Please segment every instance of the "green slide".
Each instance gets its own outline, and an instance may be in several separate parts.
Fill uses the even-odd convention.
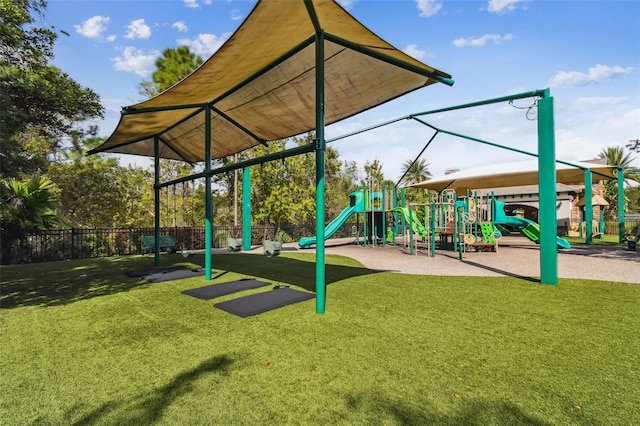
[[[539,244],[540,236],[540,229],[539,224],[528,219],[512,216],[506,216],[507,221],[501,224],[509,225],[513,225],[519,227],[522,234],[535,243]],[[565,239],[560,237],[556,237],[558,247],[567,249],[571,248],[571,244]]]
[[[535,243],[539,244],[540,236],[540,228],[538,223],[528,219],[515,216],[506,216],[504,209],[505,203],[498,200],[494,200],[494,225],[512,225],[518,227],[523,235]],[[567,249],[571,248],[571,244],[563,238],[557,236],[557,243],[558,247]]]
[[[411,223],[413,233],[414,232],[421,236],[428,236],[428,231],[418,218],[415,212],[416,211],[412,211],[411,220],[409,214],[409,209],[401,207],[395,207],[390,211],[402,213],[404,217],[407,224]]]
[[[325,227],[325,240],[329,238],[334,235],[337,231],[347,220],[350,216],[356,212],[356,207],[347,207],[332,221]],[[302,248],[308,248],[312,245],[316,244],[316,235],[311,237],[305,237],[299,240],[298,245]]]

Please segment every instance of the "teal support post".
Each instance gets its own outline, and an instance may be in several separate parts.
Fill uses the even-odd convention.
[[[382,212],[381,212],[383,220],[382,221],[382,231],[383,241],[382,243],[383,247],[386,246],[387,221],[386,220],[386,186],[384,182],[383,182],[381,186],[381,192],[382,190],[381,199],[381,208]]]
[[[159,136],[154,136],[154,233],[155,237],[154,250],[154,266],[160,266],[160,185],[160,170],[159,147]]]
[[[205,179],[205,280],[211,280],[212,270],[212,260],[211,260],[213,241],[213,207],[211,189],[212,191],[211,182],[211,109],[208,104],[205,108],[205,174],[206,172]]]
[[[625,223],[624,200],[624,181],[623,168],[618,166],[617,173],[617,178],[618,200],[618,220],[619,238],[619,242],[625,242],[624,234],[625,236]]]
[[[538,102],[538,154],[540,206],[539,213],[540,237],[540,275],[542,284],[558,285],[558,266],[557,239],[556,190],[555,144],[553,97],[549,96],[549,91],[545,90],[544,95]]]
[[[405,222],[404,215],[401,215],[400,219],[401,223],[401,235],[405,236],[405,230],[406,226]],[[405,192],[405,188],[401,188],[401,207],[405,208],[406,201]]]
[[[414,243],[413,220],[413,216],[411,204],[408,205],[409,219],[409,239],[410,251],[410,255],[414,255]]]
[[[436,254],[435,249],[436,239],[435,241],[436,218],[436,206],[433,201],[430,205],[430,215],[429,228],[430,250],[431,257],[435,257]]]
[[[592,225],[593,219],[593,211],[592,178],[592,174],[590,170],[585,170],[585,203],[584,207],[585,215],[584,219],[585,221],[585,240],[586,244],[593,244],[593,229]]]
[[[324,33],[316,26],[316,49],[315,53],[316,69],[316,134],[315,149],[316,171],[316,292],[316,314],[323,314],[325,311],[325,294],[326,290],[325,277],[325,160],[326,143],[324,132],[325,121],[324,64]]]
[[[398,229],[398,225],[399,217],[401,217],[398,212],[394,211],[393,216],[393,227],[394,239],[393,246],[397,245],[395,237],[399,236]],[[394,209],[398,207],[398,198],[397,187],[394,187],[393,192],[393,207]]]
[[[251,250],[251,207],[250,174],[250,168],[246,166],[243,170],[243,240],[243,250],[247,251]]]
[[[363,246],[368,246],[368,236],[367,217],[367,213],[369,209],[369,204],[368,193],[367,189],[366,182],[363,182],[362,187],[364,210],[363,215]]]

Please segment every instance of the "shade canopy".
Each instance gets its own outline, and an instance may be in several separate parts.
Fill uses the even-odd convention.
[[[446,189],[454,189],[459,195],[463,195],[469,190],[494,188],[538,184],[539,180],[538,173],[538,160],[533,160],[497,164],[464,170],[433,179],[410,185],[412,187],[425,188],[440,192]],[[566,184],[584,182],[584,168],[592,171],[592,181],[617,179],[617,166],[611,166],[587,162],[570,162],[580,167],[575,167],[560,163],[556,163],[556,182]]]
[[[597,194],[593,194],[592,197],[592,206],[609,206],[609,204],[604,198]],[[580,207],[585,206],[586,202],[586,197],[582,197],[575,205]]]
[[[124,108],[118,126],[106,142],[92,151],[154,156],[154,137],[159,136],[159,157],[196,162],[205,161],[205,105],[211,107],[211,159],[220,158],[234,154],[259,144],[308,132],[316,128],[316,34],[323,34],[325,123],[330,124],[381,104],[411,91],[438,82],[453,84],[450,75],[422,63],[390,45],[360,23],[333,0],[261,0],[237,30],[217,52],[187,77],[161,94],[146,101]]]

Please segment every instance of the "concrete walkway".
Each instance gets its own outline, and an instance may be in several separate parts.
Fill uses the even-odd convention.
[[[387,246],[365,247],[354,245],[352,239],[327,240],[326,253],[346,256],[357,260],[369,269],[421,275],[454,276],[513,276],[537,279],[540,275],[540,247],[522,236],[506,236],[501,238],[498,252],[466,252],[460,261],[457,252],[436,250],[436,257],[429,256],[426,251],[421,251],[416,255],[410,255],[408,249],[400,246]],[[640,283],[640,251],[636,252],[627,251],[625,246],[593,245],[580,245],[569,250],[561,249],[558,255],[558,277],[563,278],[572,278],[631,283]],[[296,243],[284,244],[283,250],[313,253],[314,249],[299,249]],[[262,253],[262,247],[257,247],[251,252]]]

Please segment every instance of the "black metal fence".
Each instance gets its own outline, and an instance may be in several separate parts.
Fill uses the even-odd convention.
[[[8,238],[3,231],[0,263],[5,264],[27,263],[69,259],[75,259],[137,254],[141,252],[141,237],[155,234],[154,228],[83,229],[74,228],[70,229],[57,229],[24,234],[19,237]],[[274,239],[285,242],[297,241],[302,237],[315,235],[315,225],[287,225],[278,227],[270,226],[253,226],[251,230],[251,245],[261,244],[263,239]],[[177,250],[193,250],[205,248],[205,227],[162,227],[160,235],[171,235],[174,239]],[[238,238],[242,236],[242,226],[215,226],[213,230],[214,247],[226,247],[228,237]],[[352,224],[346,224],[337,231],[333,238],[349,237],[352,233]]]
[[[5,264],[27,263],[69,259],[75,259],[137,254],[141,252],[141,237],[154,234],[154,228],[83,229],[75,228],[71,229],[58,229],[24,234],[17,238],[8,238],[4,231],[0,232],[1,252],[0,263]],[[261,244],[263,239],[274,239],[285,242],[297,241],[303,237],[315,235],[315,225],[287,225],[278,227],[270,226],[253,226],[251,230],[251,245]],[[177,250],[196,250],[205,248],[205,227],[162,227],[160,235],[171,235],[174,239]],[[213,231],[214,247],[227,247],[227,237],[238,238],[242,236],[242,226],[215,226]],[[346,223],[331,238],[340,238],[353,236],[354,223]],[[625,233],[636,233],[640,226],[640,220],[630,220],[625,222]],[[618,234],[618,222],[608,220],[605,224],[605,233],[614,235]],[[361,222],[356,229],[362,235],[363,227]]]

